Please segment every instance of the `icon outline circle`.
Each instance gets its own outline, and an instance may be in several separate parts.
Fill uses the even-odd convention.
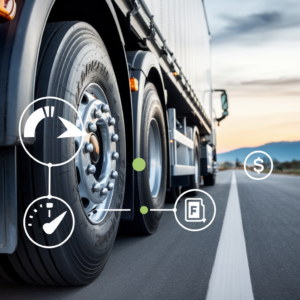
[[[201,231],[209,227],[213,222],[215,218],[216,214],[216,205],[213,199],[210,194],[202,190],[198,189],[193,189],[186,191],[179,196],[176,201],[174,205],[174,211],[175,219],[177,222],[183,229],[194,232]],[[197,229],[192,229],[182,225],[178,219],[177,214],[177,206],[178,202],[181,198],[181,197],[190,192],[198,192],[203,193],[208,196],[211,201],[212,201],[214,209],[214,213],[212,218],[211,220],[205,227]]]
[[[73,233],[75,226],[75,219],[74,214],[69,204],[65,201],[55,196],[50,196],[52,197],[46,196],[42,196],[44,197],[40,197],[30,203],[27,208],[24,214],[23,221],[23,227],[26,235],[32,243],[39,247],[46,249],[51,249],[56,248],[61,246],[68,241],[71,236]],[[59,244],[52,246],[45,246],[38,243],[31,238],[27,231],[26,224],[26,217],[29,210],[32,205],[36,202],[42,199],[52,199],[52,198],[60,201],[66,205],[71,213],[72,219],[72,228],[70,233],[64,241],[63,241]]]
[[[263,180],[270,176],[273,170],[273,162],[271,157],[270,156],[270,155],[263,151],[257,150],[252,152],[246,157],[246,158],[244,162],[244,170],[246,174],[250,179],[257,180]],[[271,168],[269,172],[266,176],[259,178],[254,177],[249,174],[246,168],[246,163],[249,157],[253,154],[255,154],[256,153],[261,153],[267,156],[270,160],[271,164]]]
[[[28,105],[27,105],[22,114],[19,121],[19,133],[20,141],[24,150],[29,156],[31,158],[38,163],[49,167],[50,164],[53,167],[61,166],[66,164],[72,161],[79,153],[83,145],[84,141],[83,137],[82,136],[80,147],[79,145],[78,149],[72,157],[66,161],[61,163],[56,164],[46,163],[39,160],[32,155],[26,148],[23,141],[21,129],[21,126],[23,118],[26,112],[30,106],[39,101],[47,99],[53,99],[64,102],[65,103],[71,107],[75,112],[79,118],[82,128],[83,129],[84,128],[81,116],[79,115],[77,110],[75,109],[73,105],[66,101],[58,97],[50,96],[45,96],[47,97],[42,97],[35,100]]]

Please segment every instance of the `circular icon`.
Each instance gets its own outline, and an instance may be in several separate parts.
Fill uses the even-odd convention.
[[[25,212],[23,220],[23,224],[24,230],[29,240],[37,246],[47,249],[50,249],[58,247],[64,244],[71,236],[74,230],[75,224],[75,220],[73,212],[68,203],[58,197],[50,196],[45,196],[37,199],[30,203]]]
[[[266,152],[262,151],[253,151],[247,156],[244,162],[244,170],[247,176],[252,179],[255,180],[263,180],[270,176],[273,170],[273,163],[272,159]],[[262,177],[254,177],[249,174],[246,167],[248,158],[255,153],[260,153],[266,155],[269,159],[271,163],[271,167],[269,172],[266,176]],[[264,170],[264,166],[261,163],[264,161],[258,156],[254,161],[254,165],[258,167],[256,168],[255,166],[254,171],[259,174]]]
[[[206,192],[202,190],[195,189],[191,189],[181,194],[177,199],[174,206],[174,212],[175,218],[178,224],[183,228],[189,231],[201,231],[207,228],[211,225],[215,218],[216,212],[216,206],[214,201],[212,197]],[[181,197],[190,192],[196,192],[205,194],[211,201],[213,205],[214,212],[211,220],[207,225],[202,228],[196,229],[189,228],[183,225],[179,220],[177,216],[177,206],[178,202],[181,198]],[[205,215],[205,206],[203,202],[203,199],[196,197],[191,197],[193,198],[189,198],[185,199],[185,221],[188,222],[206,222]],[[200,218],[201,212],[202,209],[202,215]]]
[[[25,151],[32,159],[41,164],[47,166],[51,165],[53,167],[64,165],[74,159],[81,149],[84,141],[85,131],[82,120],[76,109],[68,102],[60,98],[51,96],[49,97],[43,97],[36,100],[29,104],[22,113],[19,123],[19,135],[22,146]],[[47,136],[47,140],[49,143],[49,147],[44,151],[53,152],[53,148],[59,150],[68,148],[64,145],[66,138],[81,137],[81,140],[74,149],[76,149],[75,154],[69,158],[65,158],[67,154],[57,156],[60,158],[66,159],[65,161],[51,162],[42,162],[31,154],[25,147],[23,139],[35,141],[36,137],[36,131],[39,130],[43,135],[42,129],[39,125],[40,121],[48,122],[46,126],[51,126],[52,130],[59,130],[61,134],[59,134],[53,138]],[[46,103],[46,100],[53,102],[58,101],[62,102],[62,106],[66,104],[64,116],[59,116],[57,112],[59,105],[42,105],[37,109],[25,120],[25,124],[22,124],[23,118],[29,108],[36,103],[44,100]],[[79,126],[73,124],[72,116],[73,116],[72,112],[75,112],[77,122]],[[22,136],[22,127],[24,130],[24,136]]]

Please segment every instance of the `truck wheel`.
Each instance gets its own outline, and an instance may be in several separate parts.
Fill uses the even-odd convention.
[[[194,139],[193,137],[195,147],[193,153],[193,164],[195,168],[195,174],[189,176],[189,186],[183,188],[183,191],[185,191],[193,189],[200,189],[201,179],[200,156],[201,158],[200,149],[200,136],[199,131],[197,127],[194,127],[193,133],[194,135]],[[197,192],[193,192],[193,196],[197,194]]]
[[[215,179],[216,175],[215,174],[212,174],[204,176],[203,175],[204,185],[209,186],[211,186],[215,185]]]
[[[157,230],[162,213],[158,211],[150,212],[151,208],[159,209],[164,207],[167,178],[167,159],[166,136],[164,119],[162,106],[156,89],[154,84],[147,82],[144,91],[142,113],[141,119],[140,142],[141,146],[140,150],[141,156],[146,162],[146,168],[142,171],[137,173],[137,196],[135,197],[134,220],[121,223],[121,232],[136,234],[153,234]],[[150,210],[147,214],[140,214],[140,207],[145,206]]]
[[[27,206],[36,198],[47,195],[48,168],[37,164],[28,157],[22,148],[19,152],[18,163],[19,238],[17,250],[12,255],[0,255],[0,277],[13,281],[47,285],[85,285],[91,283],[102,271],[107,261],[116,237],[121,212],[104,212],[96,211],[100,204],[106,208],[121,209],[124,195],[126,146],[125,141],[125,129],[121,102],[116,79],[109,55],[102,40],[94,28],[83,22],[62,22],[47,25],[42,42],[38,66],[36,85],[36,98],[44,96],[54,96],[62,98],[77,108],[82,117],[84,125],[93,120],[97,126],[97,131],[86,135],[94,146],[92,153],[88,153],[83,159],[81,150],[76,158],[67,164],[52,169],[51,189],[53,195],[66,201],[72,208],[75,218],[75,228],[71,237],[65,244],[54,249],[46,249],[35,246],[26,236],[22,224],[23,215]],[[53,145],[47,144],[46,136],[57,136],[61,126],[57,117],[52,127],[46,126],[42,128],[42,138],[38,139],[31,148],[32,153],[44,161],[52,161],[62,156],[73,157],[78,140],[72,138],[63,139],[65,144],[59,149]],[[91,187],[96,181],[107,186],[104,199],[91,192]],[[96,103],[106,107],[102,116],[94,116],[91,105]],[[64,115],[66,107],[55,101],[55,112],[59,115]],[[89,163],[93,167],[94,175],[87,175],[86,168]],[[118,141],[110,139],[110,133],[119,136]],[[58,227],[56,231],[59,236],[65,228]],[[40,224],[46,224],[42,216],[38,216]],[[119,153],[112,159],[112,153],[107,150]],[[109,134],[103,135],[104,126]],[[76,123],[76,115],[74,111],[73,119]],[[45,242],[49,238],[44,234]]]

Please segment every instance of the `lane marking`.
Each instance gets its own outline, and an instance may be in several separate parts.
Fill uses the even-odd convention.
[[[249,300],[254,300],[251,281],[244,234],[237,186],[235,172],[233,172],[229,196],[224,219],[223,225],[212,272],[210,279],[206,300],[214,300],[218,299],[227,300],[234,300],[238,299]]]

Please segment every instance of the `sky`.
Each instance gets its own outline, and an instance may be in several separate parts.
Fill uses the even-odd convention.
[[[213,89],[226,89],[229,101],[229,115],[217,128],[217,152],[221,153],[243,147],[254,147],[271,142],[300,140],[300,0],[253,0],[249,1],[241,0],[205,0],[205,6],[211,34],[211,61]],[[222,114],[219,94],[214,93],[213,99],[218,118]]]

